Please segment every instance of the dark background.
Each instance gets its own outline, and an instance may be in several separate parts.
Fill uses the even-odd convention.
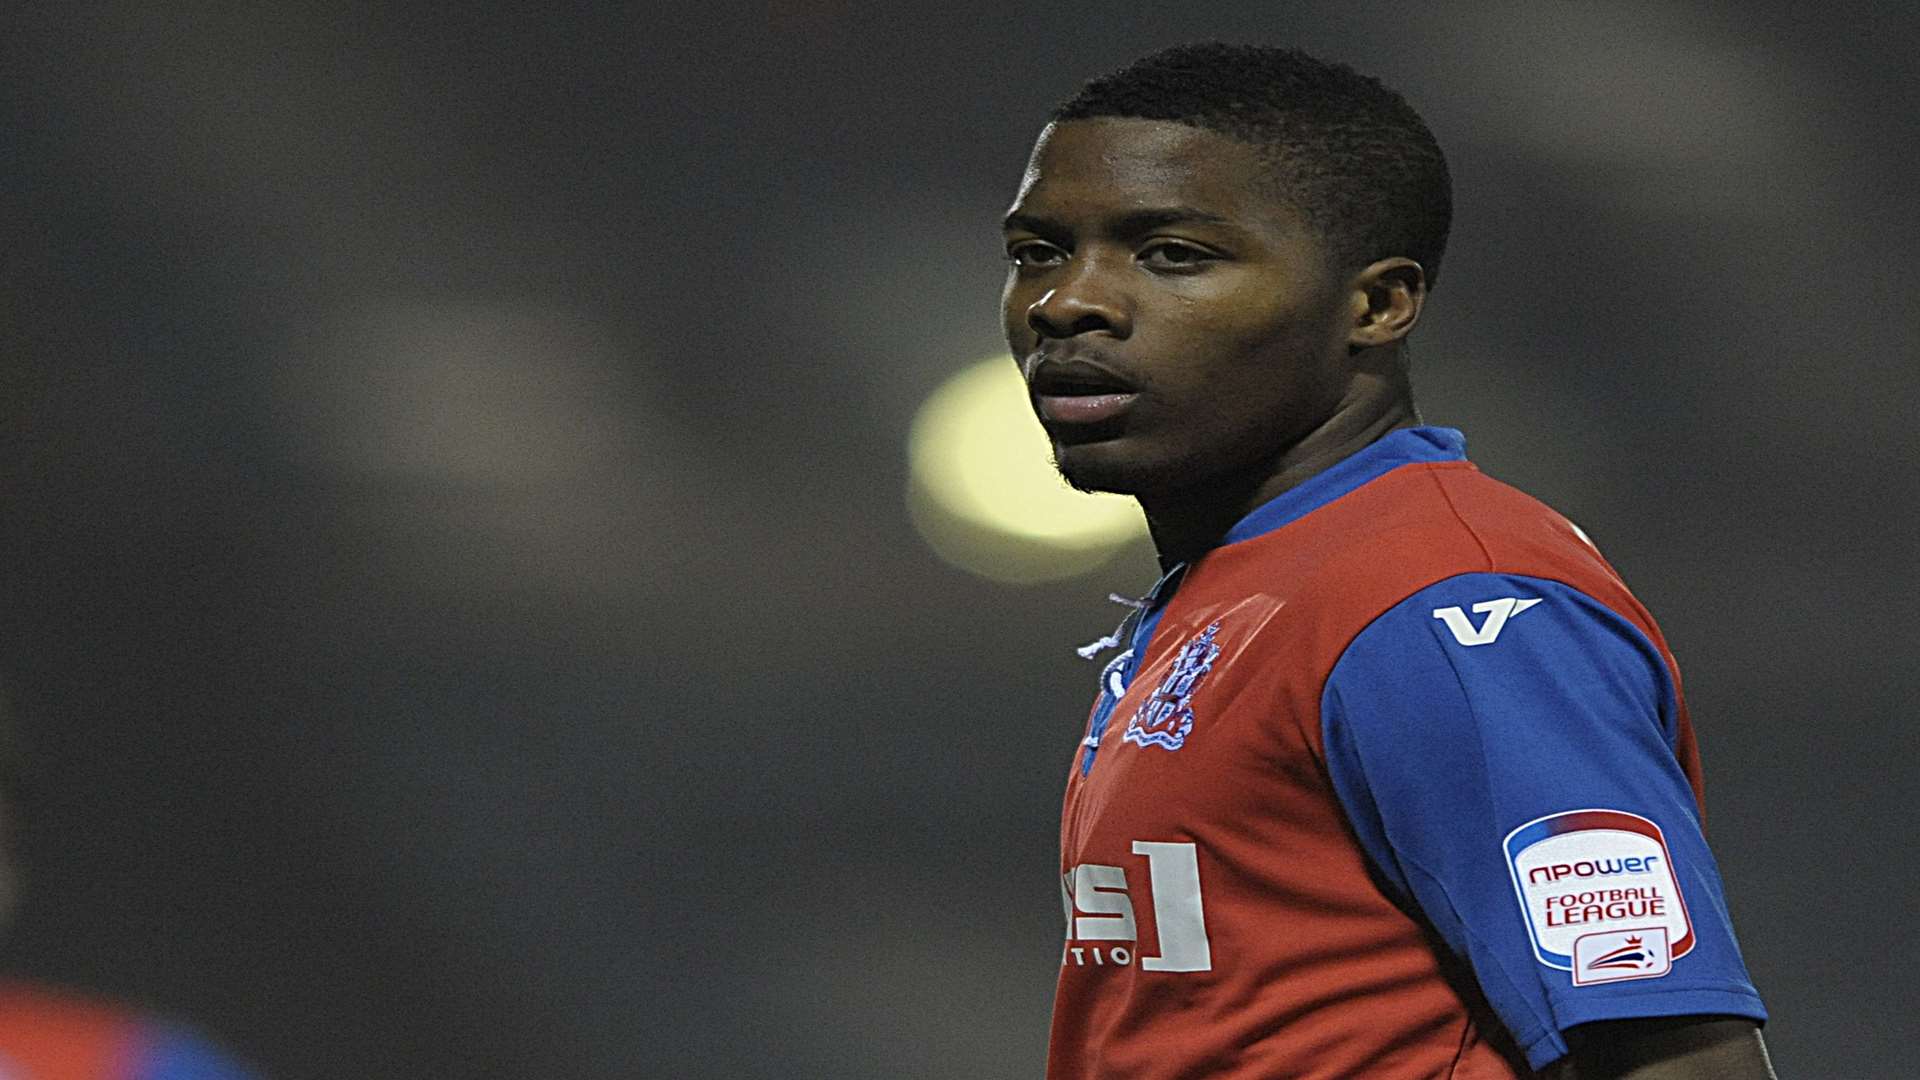
[[[951,370],[997,349],[998,221],[1046,109],[1084,79],[1158,46],[1201,37],[1297,44],[1386,78],[1423,110],[1451,157],[1459,199],[1453,245],[1414,360],[1427,417],[1466,429],[1476,461],[1580,521],[1659,617],[1681,660],[1709,768],[1709,822],[1783,1077],[1905,1077],[1913,1040],[1914,489],[1915,9],[1910,5],[1249,3],[916,10],[818,2],[557,8],[250,5],[182,15],[167,5],[10,5],[0,20],[0,680],[28,759],[15,823],[24,890],[4,966],[193,1021],[279,1077],[1035,1077],[1057,958],[1056,802],[1094,674],[1069,648],[1111,628],[1108,590],[1139,592],[1153,575],[1146,550],[1064,585],[1018,588],[972,578],[932,557],[906,516],[904,435],[914,407]]]

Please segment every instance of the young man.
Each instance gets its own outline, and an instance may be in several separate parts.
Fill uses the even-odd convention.
[[[1766,1015],[1742,965],[1699,817],[1699,762],[1674,663],[1652,619],[1574,525],[1467,463],[1459,432],[1418,425],[1404,347],[1437,274],[1451,212],[1442,151],[1413,109],[1377,81],[1291,51],[1206,44],[1167,50],[1087,85],[1041,133],[1006,224],[1005,329],[1062,473],[1075,486],[1138,498],[1166,574],[1122,629],[1071,772],[1062,822],[1062,883],[1067,929],[1047,1073],[1052,1080],[1508,1077],[1770,1077],[1757,1026]]]

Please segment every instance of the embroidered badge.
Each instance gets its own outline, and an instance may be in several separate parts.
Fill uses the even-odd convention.
[[[1220,624],[1215,622],[1181,648],[1169,672],[1152,694],[1137,708],[1121,738],[1142,747],[1157,746],[1170,751],[1180,750],[1193,727],[1195,716],[1191,706],[1191,700],[1201,680],[1210,670],[1220,651],[1214,639]]]

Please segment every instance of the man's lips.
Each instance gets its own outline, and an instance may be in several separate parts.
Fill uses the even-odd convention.
[[[1033,395],[1036,409],[1043,420],[1056,424],[1083,425],[1109,421],[1123,414],[1140,397],[1134,387],[1103,363],[1082,358],[1041,357],[1027,368],[1029,389]]]
[[[1124,413],[1139,396],[1136,392],[1067,395],[1041,394],[1036,396],[1037,410],[1044,420],[1063,424],[1091,424],[1110,420]]]

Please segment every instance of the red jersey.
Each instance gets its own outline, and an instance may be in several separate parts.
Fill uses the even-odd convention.
[[[1272,1080],[1283,1077],[1476,1080],[1524,1076],[1565,1053],[1564,1028],[1594,1019],[1690,1013],[1764,1014],[1739,962],[1697,816],[1699,763],[1674,667],[1656,626],[1605,561],[1564,518],[1467,464],[1457,432],[1417,428],[1393,434],[1255,512],[1216,549],[1164,579],[1132,626],[1130,651],[1108,665],[1086,739],[1070,773],[1062,820],[1062,896],[1068,926],[1050,1044],[1048,1080]]]

